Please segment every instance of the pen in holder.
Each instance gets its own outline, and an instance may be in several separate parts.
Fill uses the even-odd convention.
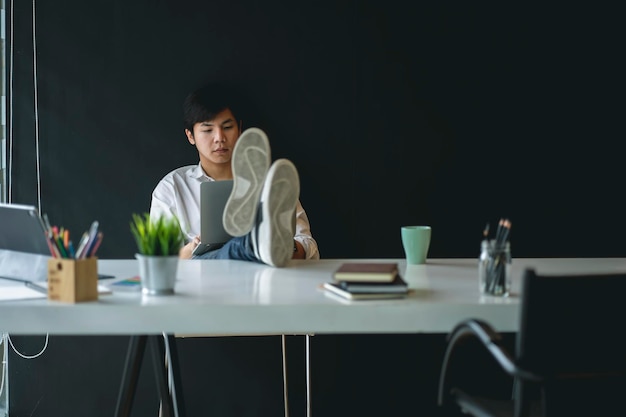
[[[48,299],[63,302],[71,303],[98,300],[98,288],[97,257],[90,257],[83,259],[65,259],[53,258],[48,261]]]
[[[481,255],[479,261],[479,283],[481,293],[489,295],[502,296],[508,296],[510,291],[511,283],[511,260],[510,243],[506,242],[500,246],[496,245],[494,240],[482,241],[481,250]]]
[[[494,239],[487,239],[488,229],[488,225],[484,232],[484,238],[481,244],[481,250],[478,269],[479,277],[479,288],[481,293],[496,296],[509,296],[511,285],[511,256],[510,243],[508,240],[511,224],[509,220],[501,219]]]

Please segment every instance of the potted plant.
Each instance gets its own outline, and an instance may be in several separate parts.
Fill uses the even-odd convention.
[[[151,218],[148,212],[141,215],[133,213],[130,229],[138,248],[138,252],[135,256],[139,262],[139,273],[141,280],[143,293],[150,295],[162,295],[174,293],[174,287],[178,262],[178,253],[183,244],[183,238],[178,219],[174,217],[165,217]]]

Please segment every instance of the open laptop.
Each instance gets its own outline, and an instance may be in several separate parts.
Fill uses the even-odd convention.
[[[30,205],[0,203],[0,278],[22,281],[46,281],[48,262],[52,255],[48,242],[46,226],[36,208]],[[99,279],[115,278],[111,275],[98,274]]]
[[[34,206],[14,204],[8,204],[0,203],[0,249],[24,252],[43,255],[52,256],[47,241],[46,230],[42,220]]]
[[[45,226],[35,206],[16,204],[8,204],[0,203],[0,278],[10,279],[22,281],[43,281],[47,279],[47,263],[51,256],[50,250],[47,239]]]
[[[200,186],[201,231],[200,232],[201,243],[194,249],[193,255],[196,256],[218,248],[222,246],[233,237],[224,230],[223,223],[223,214],[224,208],[232,190],[233,184],[233,180],[222,180],[218,181],[209,181],[203,182]]]

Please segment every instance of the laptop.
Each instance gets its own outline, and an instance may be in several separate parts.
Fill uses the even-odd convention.
[[[0,249],[31,253],[35,254],[52,256],[47,242],[46,231],[44,224],[37,210],[34,206],[14,204],[8,204],[0,203]]]
[[[221,180],[219,181],[208,181],[201,183],[200,188],[201,229],[200,234],[201,243],[193,250],[193,255],[197,256],[212,250],[217,249],[233,237],[224,230],[223,221],[223,212],[227,201],[230,196],[233,185],[233,180]]]
[[[47,277],[47,264],[51,254],[48,244],[45,226],[35,206],[16,204],[10,204],[0,203],[0,278],[21,281],[45,281]]]
[[[48,260],[53,257],[48,243],[47,230],[41,217],[36,208],[30,205],[0,203],[0,278],[21,281],[47,281]],[[99,279],[115,278],[111,275],[98,274]]]

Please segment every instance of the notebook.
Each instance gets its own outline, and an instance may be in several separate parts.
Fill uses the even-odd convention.
[[[197,256],[220,247],[233,237],[224,230],[223,221],[223,214],[224,208],[232,190],[233,184],[233,180],[222,180],[220,181],[209,181],[201,183],[200,194],[201,228],[200,234],[201,242],[193,251],[193,255]]]

